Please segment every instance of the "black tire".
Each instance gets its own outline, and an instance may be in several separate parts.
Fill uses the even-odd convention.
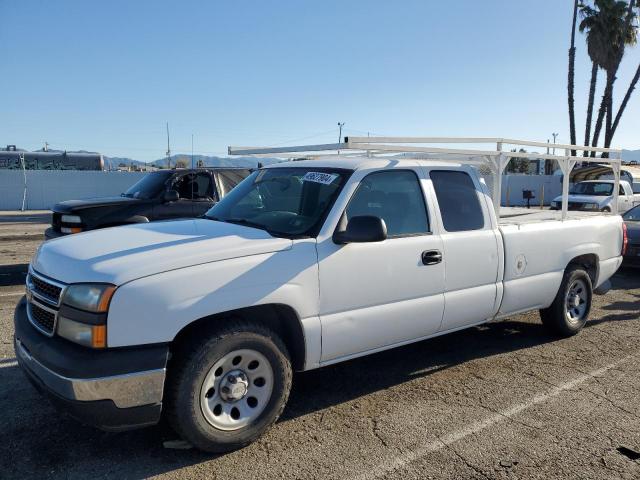
[[[603,207],[601,210],[601,212],[605,213],[609,213],[611,212],[611,208],[609,207]]]
[[[570,266],[564,273],[563,279],[557,294],[552,304],[548,308],[540,310],[540,316],[544,325],[553,333],[559,336],[566,337],[572,336],[578,333],[585,325],[590,312],[593,293],[591,279],[585,270],[578,266]],[[580,305],[573,308],[569,308],[567,298],[572,288],[577,285],[581,285],[584,290],[584,301]],[[576,314],[578,311],[580,315]]]
[[[219,453],[235,450],[243,447],[254,441],[266,431],[279,417],[287,403],[292,381],[292,371],[288,351],[281,339],[273,332],[264,326],[248,322],[231,320],[203,337],[195,336],[183,343],[175,354],[170,366],[166,398],[167,408],[166,413],[168,422],[179,435],[200,450]],[[271,395],[262,412],[247,425],[235,430],[228,431],[217,428],[206,419],[200,404],[202,385],[214,364],[226,355],[239,349],[250,349],[258,352],[268,360],[273,372],[273,386]]]

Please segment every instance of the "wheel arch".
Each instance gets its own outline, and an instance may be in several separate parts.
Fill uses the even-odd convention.
[[[591,253],[587,253],[575,257],[570,260],[567,265],[565,271],[569,270],[573,266],[577,266],[582,268],[586,271],[589,276],[591,281],[594,288],[597,283],[599,271],[599,259],[597,254]]]
[[[174,352],[184,343],[194,336],[202,335],[204,331],[209,331],[224,321],[232,318],[239,319],[266,326],[279,336],[285,344],[291,357],[292,368],[297,371],[305,370],[306,348],[304,330],[299,317],[295,309],[288,305],[275,303],[241,308],[218,313],[197,319],[183,327],[175,336],[171,343],[171,348]]]

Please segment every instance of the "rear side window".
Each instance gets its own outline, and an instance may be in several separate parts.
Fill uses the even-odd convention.
[[[429,232],[429,227],[424,198],[417,176],[413,171],[404,170],[371,173],[361,181],[346,210],[347,220],[355,216],[364,216],[368,215],[380,217],[386,222],[388,237],[394,237],[425,234]]]
[[[229,193],[231,190],[245,178],[250,175],[251,171],[247,169],[233,169],[231,170],[221,170],[217,171],[218,178],[221,190],[220,195],[222,197]]]
[[[445,230],[449,232],[456,232],[482,229],[484,225],[484,217],[475,186],[471,178],[467,173],[458,171],[446,171],[431,171],[430,175],[436,194]]]

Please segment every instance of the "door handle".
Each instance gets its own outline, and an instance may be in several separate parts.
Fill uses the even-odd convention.
[[[442,253],[438,250],[428,250],[422,252],[421,257],[423,265],[430,265],[437,264],[442,262]]]

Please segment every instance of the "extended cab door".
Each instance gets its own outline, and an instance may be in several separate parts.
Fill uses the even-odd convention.
[[[444,264],[437,259],[442,250],[441,237],[433,232],[430,222],[433,212],[425,201],[423,171],[417,166],[412,168],[397,168],[370,172],[356,171],[345,189],[346,198],[336,204],[332,216],[345,215],[347,221],[354,216],[371,215],[380,217],[386,222],[388,238],[383,242],[365,243],[335,244],[331,237],[335,224],[335,218],[331,230],[318,238],[318,252],[320,287],[320,299],[319,308],[322,327],[322,358],[323,362],[421,338],[435,333],[440,329],[444,304]]]
[[[191,185],[192,175],[187,172],[176,172],[167,182],[166,190],[176,190],[179,195],[179,199],[174,202],[167,202],[162,199],[160,204],[155,205],[153,210],[154,216],[154,220],[162,220],[180,218],[189,218],[193,217],[193,212],[191,196]]]
[[[496,299],[498,291],[499,271],[499,251],[502,247],[498,240],[496,227],[492,225],[491,214],[487,203],[484,199],[477,177],[471,169],[459,169],[431,168],[429,173],[440,213],[443,248],[443,259],[445,271],[445,309],[442,330],[449,330],[473,324],[494,316],[499,305]]]

